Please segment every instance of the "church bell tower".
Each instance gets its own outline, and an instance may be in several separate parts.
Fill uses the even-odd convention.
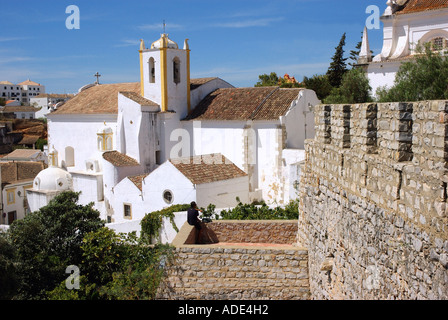
[[[178,45],[168,37],[168,34],[163,33],[160,39],[152,43],[149,49],[145,47],[143,40],[141,40],[139,53],[140,57],[141,89],[141,95],[146,98],[159,104],[162,112],[170,112],[175,111],[182,118],[189,114],[190,106],[190,52],[188,44],[188,39],[185,40],[183,49],[179,49]]]

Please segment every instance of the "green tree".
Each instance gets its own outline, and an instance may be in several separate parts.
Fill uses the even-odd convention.
[[[0,233],[0,300],[4,300],[11,299],[15,293],[15,292],[18,287],[18,281],[15,263],[14,265],[15,252],[12,246],[6,237],[6,234]]]
[[[318,99],[322,100],[328,96],[333,88],[330,83],[327,75],[315,75],[310,78],[309,78],[305,76],[303,80],[304,85],[308,89],[314,90],[315,91],[318,98]]]
[[[98,211],[93,208],[93,203],[85,206],[77,204],[79,193],[68,191],[58,195],[46,206],[28,215],[24,219],[15,221],[11,226],[8,232],[16,256],[17,272],[19,279],[18,298],[29,299],[41,299],[46,297],[46,291],[52,289],[68,276],[64,271],[68,265],[80,265],[82,256],[81,246],[83,237],[88,233],[103,226],[104,222],[100,220]]]
[[[279,80],[279,78],[275,72],[271,72],[269,75],[265,74],[259,75],[259,80],[255,85],[255,87],[272,86],[278,86]]]
[[[173,251],[170,246],[162,245],[149,246],[144,238],[138,238],[135,233],[123,234],[117,234],[112,230],[104,227],[85,235],[82,246],[83,258],[80,268],[82,275],[80,279],[80,289],[75,291],[66,289],[64,281],[47,295],[53,300],[67,299],[72,300],[112,299],[123,300],[131,300],[154,299],[156,295],[157,289],[164,276],[164,267],[166,263],[172,261]]]
[[[426,100],[431,100],[448,99],[448,57],[444,53],[433,51],[429,45],[424,46],[419,46],[414,60],[402,63],[396,75],[394,84],[392,88],[381,87],[377,90],[376,94],[379,102],[417,101]]]
[[[343,76],[347,70],[346,63],[347,58],[344,58],[344,49],[346,37],[346,33],[344,33],[340,40],[339,45],[334,49],[336,50],[329,68],[327,74],[330,84],[334,87],[339,87],[341,84]]]
[[[329,96],[324,99],[324,103],[333,104],[340,104],[345,103],[349,104],[369,102],[372,101],[372,97],[370,96],[370,92],[371,88],[366,73],[362,69],[358,68],[354,68],[344,74],[340,88],[334,88]]]

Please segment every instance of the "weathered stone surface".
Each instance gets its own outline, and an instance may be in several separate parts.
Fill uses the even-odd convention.
[[[299,243],[309,249],[309,279],[312,299],[448,299],[448,241],[447,194],[448,127],[445,123],[448,111],[448,103],[443,101],[430,102],[370,104],[352,105],[350,123],[350,148],[343,148],[339,142],[344,138],[339,135],[340,128],[335,127],[342,118],[348,120],[341,106],[325,106],[327,124],[325,128],[318,126],[315,139],[306,141],[306,160],[304,165],[300,190],[301,197],[298,234]],[[323,106],[316,106],[316,122],[322,118]],[[329,256],[334,257],[331,270],[325,266]],[[323,140],[321,130],[330,134]]]

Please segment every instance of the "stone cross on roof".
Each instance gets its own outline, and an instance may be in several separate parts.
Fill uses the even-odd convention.
[[[94,76],[97,78],[96,83],[97,84],[99,84],[99,77],[101,76],[97,71],[96,74]]]

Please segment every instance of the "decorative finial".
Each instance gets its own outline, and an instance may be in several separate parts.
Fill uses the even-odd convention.
[[[163,22],[163,31],[164,35],[166,32],[165,28],[166,30],[166,24],[164,19]]]
[[[145,45],[143,39],[140,39],[140,51],[146,50],[145,49]]]
[[[183,50],[184,49],[185,50],[189,50],[189,44],[188,43],[189,39],[185,39],[184,44]]]

